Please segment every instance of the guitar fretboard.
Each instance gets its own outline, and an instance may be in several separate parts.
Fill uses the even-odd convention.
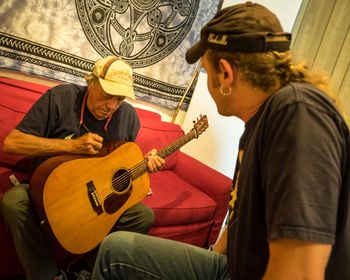
[[[157,153],[160,157],[164,159],[173,153],[187,143],[193,139],[198,137],[197,133],[193,128],[192,130],[182,137],[174,142],[158,151],[158,153]],[[129,171],[133,180],[137,178],[147,171],[147,161],[148,163],[147,157],[140,162],[131,168]]]

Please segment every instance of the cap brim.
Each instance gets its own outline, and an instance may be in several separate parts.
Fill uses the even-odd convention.
[[[187,63],[192,64],[199,60],[204,54],[206,50],[206,46],[199,41],[189,49],[187,51],[185,56]]]
[[[115,82],[114,82],[99,78],[99,81],[104,91],[108,94],[116,96],[124,96],[132,99],[135,100],[133,85],[126,84]]]

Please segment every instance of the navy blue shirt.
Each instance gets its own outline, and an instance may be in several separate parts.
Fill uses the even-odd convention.
[[[40,137],[62,139],[69,138],[76,138],[88,132],[87,130],[93,133],[99,134],[104,140],[104,142],[119,141],[134,141],[140,128],[139,118],[134,108],[128,102],[123,102],[116,112],[113,114],[105,132],[104,128],[106,120],[96,120],[85,106],[83,121],[84,126],[80,126],[80,115],[84,97],[88,87],[71,84],[65,84],[51,88],[36,102],[17,126],[16,129],[22,132],[31,134]]]
[[[326,279],[342,280],[350,279],[350,169],[349,154],[350,140],[349,131],[343,119],[329,98],[319,90],[309,84],[291,83],[272,96],[248,122],[240,141],[240,158],[237,164],[233,185],[237,187],[237,201],[231,205],[228,233],[228,257],[231,279],[261,279],[266,271],[269,255],[269,240],[284,238],[302,240],[333,245],[332,252],[326,270]]]

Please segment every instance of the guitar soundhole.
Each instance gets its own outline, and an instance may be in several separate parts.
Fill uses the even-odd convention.
[[[129,186],[131,182],[131,178],[130,174],[127,170],[123,169],[119,169],[114,175],[112,179],[112,186],[115,191],[121,193],[125,191]]]
[[[109,214],[112,214],[119,210],[125,203],[129,198],[132,192],[132,188],[131,179],[130,173],[127,170],[123,169],[119,169],[114,175],[112,179],[112,186],[115,191],[115,193],[110,193],[112,194],[108,195],[104,201],[104,207],[105,211]]]

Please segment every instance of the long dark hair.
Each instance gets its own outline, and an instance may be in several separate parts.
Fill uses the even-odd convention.
[[[209,60],[216,71],[219,71],[219,62],[220,58],[227,60],[231,65],[239,69],[242,74],[244,80],[248,82],[252,86],[267,92],[271,89],[279,85],[282,87],[291,82],[302,82],[311,84],[323,91],[334,103],[342,114],[346,122],[347,119],[339,99],[329,86],[328,78],[324,75],[316,73],[310,71],[304,63],[294,64],[292,61],[291,51],[281,52],[247,53],[237,53],[208,50],[207,52]]]

